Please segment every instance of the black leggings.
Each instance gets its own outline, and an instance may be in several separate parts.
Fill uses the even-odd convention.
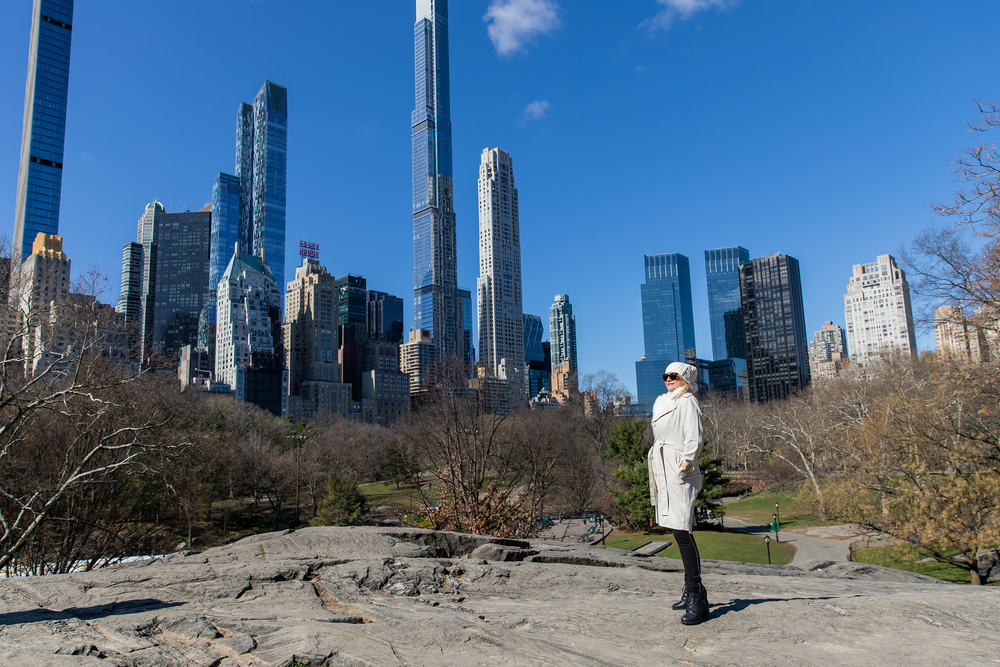
[[[673,528],[672,533],[680,551],[682,561],[685,573],[685,587],[693,587],[701,584],[700,556],[692,532],[674,529]]]

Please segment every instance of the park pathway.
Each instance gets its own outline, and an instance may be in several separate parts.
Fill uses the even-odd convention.
[[[809,536],[795,532],[783,532],[779,534],[780,541],[795,546],[797,550],[792,562],[794,564],[810,560],[848,561],[850,540],[820,538]],[[726,527],[735,531],[762,536],[769,534],[774,538],[774,534],[770,532],[767,526],[752,524],[727,516],[725,520]]]

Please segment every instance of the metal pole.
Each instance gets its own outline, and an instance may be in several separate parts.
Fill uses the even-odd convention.
[[[296,465],[296,491],[295,520],[297,524],[299,521],[300,513],[299,507],[300,507],[299,484],[299,470],[301,447],[297,446]]]
[[[767,548],[768,564],[771,564],[771,558],[769,546],[770,538],[766,535],[764,539]]]

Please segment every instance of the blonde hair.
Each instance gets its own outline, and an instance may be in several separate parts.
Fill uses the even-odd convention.
[[[683,377],[678,374],[678,379],[676,380],[684,385],[677,394],[673,396],[673,400],[677,400],[685,394],[689,392],[691,388],[691,386]]]

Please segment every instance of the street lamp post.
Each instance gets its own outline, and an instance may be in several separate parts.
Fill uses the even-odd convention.
[[[300,514],[299,509],[300,505],[299,484],[300,477],[299,473],[301,448],[303,443],[307,437],[306,435],[291,435],[286,437],[286,439],[290,439],[297,440],[296,447],[296,473],[295,496],[295,517],[296,523],[298,523]]]
[[[771,558],[769,546],[770,539],[769,536],[765,535],[764,540],[767,548],[768,564],[771,564]]]
[[[779,505],[776,501],[775,506],[775,521],[779,523],[780,519]]]
[[[772,514],[773,522],[773,529],[775,533],[775,541],[780,543],[779,534],[780,527],[778,521],[778,517],[777,513]]]

